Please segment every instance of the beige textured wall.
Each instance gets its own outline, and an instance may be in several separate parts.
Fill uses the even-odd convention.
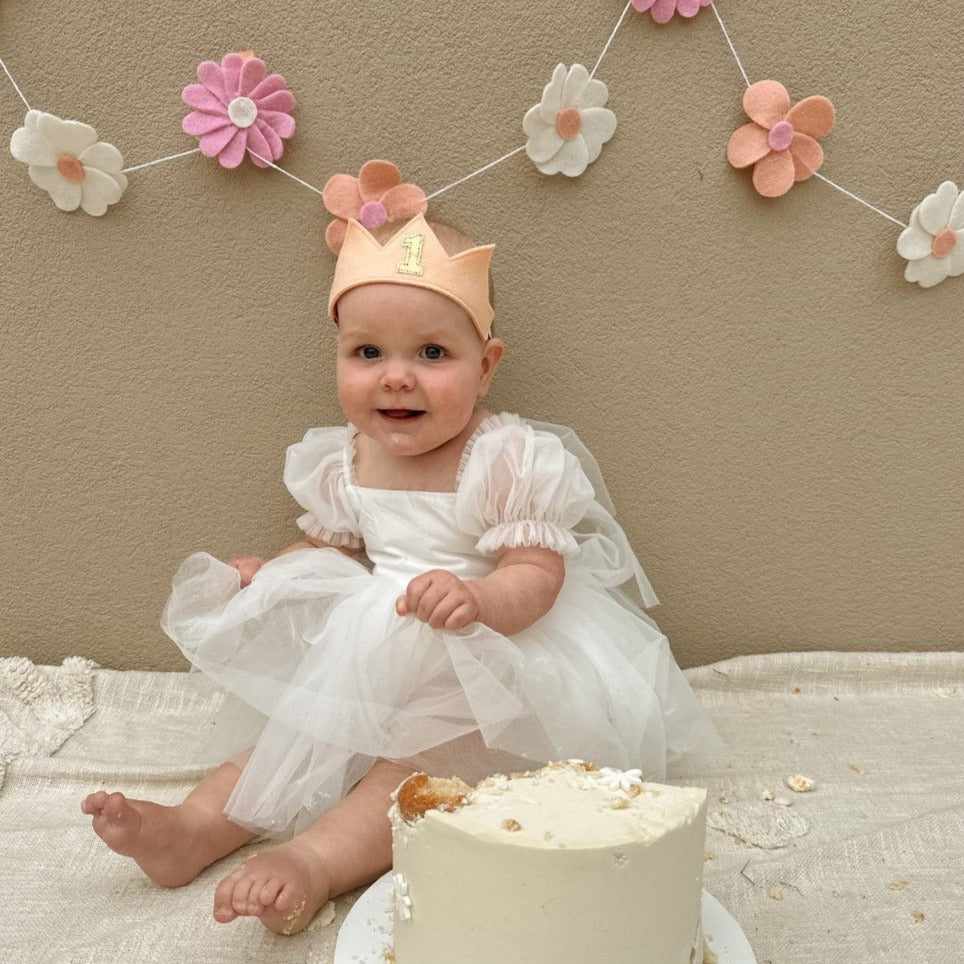
[[[601,68],[620,129],[580,179],[541,176],[523,154],[443,196],[432,210],[497,243],[498,324],[510,347],[493,402],[526,415],[572,424],[600,460],[622,520],[664,603],[655,613],[684,665],[767,650],[953,648],[963,641],[964,277],[925,292],[903,281],[895,226],[815,180],[776,202],[762,200],[723,157],[728,136],[742,122],[742,79],[710,9],[662,28],[632,12]],[[273,551],[293,539],[296,509],[279,480],[285,447],[310,425],[338,422],[330,358],[334,337],[323,310],[332,264],[322,242],[327,217],[317,196],[273,171],[226,171],[199,155],[132,174],[124,200],[101,219],[59,213],[4,148],[0,155],[2,514],[0,533],[0,653],[50,661],[81,653],[113,667],[174,668],[185,664],[157,626],[172,572],[188,552]],[[298,129],[283,166],[315,185],[381,155],[430,192],[522,143],[521,119],[559,62],[593,65],[622,8],[621,0],[378,3],[176,0],[158,3],[5,0],[0,8],[0,51],[33,107],[89,122],[133,164],[189,148],[179,95],[200,60],[250,46],[286,77],[298,99]],[[902,220],[945,178],[963,184],[964,27],[946,3],[720,0],[719,7],[752,80],[777,77],[797,98],[822,92],[839,112],[823,173]],[[0,76],[2,139],[22,123],[25,108]]]

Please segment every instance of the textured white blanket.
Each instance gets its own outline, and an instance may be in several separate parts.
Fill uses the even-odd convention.
[[[676,778],[709,788],[710,806],[705,885],[741,924],[761,964],[948,964],[959,956],[961,909],[964,905],[964,655],[959,653],[877,654],[818,653],[744,657],[686,672],[728,745],[727,755],[709,769]],[[213,887],[244,855],[227,858],[184,889],[162,890],[146,880],[132,863],[112,853],[93,835],[78,803],[90,790],[105,787],[166,802],[178,801],[206,769],[199,763],[221,696],[196,674],[119,672],[95,668],[86,660],[68,660],[63,667],[35,667],[26,660],[0,660],[0,756],[8,757],[6,780],[0,791],[0,876],[6,888],[0,922],[0,961],[27,964],[164,964],[240,962],[330,964],[338,927],[357,894],[337,900],[335,919],[291,938],[274,937],[251,919],[220,926],[210,917]],[[815,780],[814,790],[799,794],[785,784],[795,774]]]

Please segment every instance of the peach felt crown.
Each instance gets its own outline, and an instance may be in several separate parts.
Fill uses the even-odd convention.
[[[336,304],[339,298],[353,288],[372,283],[387,283],[417,286],[438,292],[456,303],[466,311],[483,340],[488,339],[494,314],[489,298],[488,272],[494,245],[479,246],[449,256],[422,214],[418,214],[405,224],[383,245],[357,220],[349,220],[335,269],[329,301],[329,315],[337,322]]]

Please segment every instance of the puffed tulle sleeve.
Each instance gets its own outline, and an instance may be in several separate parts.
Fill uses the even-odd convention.
[[[496,417],[502,424],[476,437],[463,463],[456,506],[457,522],[465,531],[479,535],[478,550],[489,554],[505,547],[544,546],[565,555],[567,575],[611,592],[625,605],[645,610],[659,602],[624,532],[612,514],[612,505],[596,461],[571,429],[548,423],[530,422],[505,414]]]
[[[290,493],[306,512],[297,519],[297,524],[310,537],[333,547],[361,548],[363,544],[356,511],[347,487],[351,450],[352,428],[348,427],[311,428],[301,441],[288,447],[285,460],[284,481]]]
[[[456,502],[456,521],[463,530],[478,536],[477,550],[489,555],[501,549],[540,546],[570,557],[578,552],[578,544],[572,531],[594,502],[593,487],[582,471],[577,459],[565,449],[559,438],[549,433],[537,432],[530,426],[522,423],[506,425],[486,432],[475,439],[462,470]]]

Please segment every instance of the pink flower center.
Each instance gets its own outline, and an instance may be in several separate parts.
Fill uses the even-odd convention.
[[[958,240],[956,232],[946,227],[938,233],[934,238],[932,242],[932,252],[934,256],[940,259],[947,257],[955,248]]]
[[[368,201],[361,207],[358,218],[359,222],[367,229],[371,230],[379,227],[386,223],[388,219],[388,214],[386,209],[382,203],[378,201]]]
[[[81,161],[74,155],[67,153],[63,153],[58,156],[56,165],[58,172],[68,181],[74,183],[82,182],[85,178],[85,170]]]
[[[767,141],[770,147],[773,151],[781,151],[785,150],[790,146],[795,132],[793,126],[790,122],[784,120],[777,123],[768,133]]]
[[[575,107],[568,107],[558,112],[555,123],[556,131],[558,135],[567,141],[574,139],[579,133],[581,129],[582,123],[580,111]]]

